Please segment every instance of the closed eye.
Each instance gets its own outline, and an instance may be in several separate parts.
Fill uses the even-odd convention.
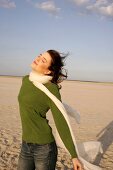
[[[44,58],[42,54],[41,54],[37,57],[40,58],[43,63],[47,63],[47,61],[45,57]]]

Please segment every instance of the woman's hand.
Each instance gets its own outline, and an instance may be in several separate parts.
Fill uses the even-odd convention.
[[[76,158],[74,158],[72,159],[74,170],[83,170],[82,167],[82,166],[78,159]]]

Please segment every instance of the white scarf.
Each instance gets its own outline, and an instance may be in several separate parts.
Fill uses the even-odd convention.
[[[90,163],[86,160],[85,160],[87,154],[88,156],[88,160],[91,161],[95,158],[100,151],[102,154],[102,150],[101,143],[99,142],[86,142],[78,145],[76,142],[75,137],[72,130],[71,123],[69,121],[69,116],[74,117],[78,122],[80,117],[80,116],[78,112],[76,111],[70,114],[69,110],[71,111],[75,111],[72,109],[70,110],[71,107],[67,107],[69,106],[66,104],[63,105],[60,100],[59,100],[43,85],[52,79],[52,77],[50,76],[39,74],[34,71],[33,70],[30,74],[29,79],[33,84],[47,95],[56,105],[63,115],[67,123],[70,130],[71,134],[76,150],[79,160],[81,161],[84,167],[84,170],[101,170],[101,168]],[[64,146],[56,127],[56,135],[54,136],[57,144],[59,147],[63,148],[67,151],[66,147]],[[89,148],[94,149],[96,149],[95,150],[91,152],[91,149],[90,151]],[[67,113],[66,108],[68,108],[68,112]],[[85,158],[83,158],[84,156]],[[88,152],[89,151],[89,154]]]
[[[42,74],[37,72],[33,70],[30,72],[29,79],[30,81],[35,82],[33,81],[39,82],[43,84],[47,83],[52,80],[52,76]]]

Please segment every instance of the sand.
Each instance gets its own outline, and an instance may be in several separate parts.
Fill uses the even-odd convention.
[[[62,97],[62,101],[64,101],[69,104],[80,112],[81,116],[81,122],[79,125],[73,122],[74,131],[76,138],[78,142],[91,141],[96,140],[102,142],[104,154],[95,161],[97,165],[101,166],[103,170],[113,170],[113,119],[112,121],[113,115],[113,83],[101,83],[91,82],[69,81],[65,81],[61,83],[62,87],[61,92]],[[22,78],[20,77],[16,77],[0,76],[0,170],[15,170],[17,166],[18,156],[20,151],[21,141],[21,124],[20,120],[18,102],[17,97],[21,86],[21,82]],[[59,153],[57,165],[57,169],[68,169],[72,169],[72,165],[69,158],[67,159],[63,151],[59,151]]]

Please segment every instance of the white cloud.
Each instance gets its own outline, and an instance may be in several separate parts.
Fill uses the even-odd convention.
[[[49,13],[53,15],[57,15],[60,10],[60,8],[56,7],[54,1],[51,0],[40,3],[36,2],[38,3],[36,3],[31,0],[27,0],[27,2],[31,3],[34,7],[40,9]]]
[[[100,18],[105,17],[113,18],[113,0],[67,0],[71,2],[72,2],[77,6],[79,6],[79,12],[80,10],[79,14],[86,15],[86,14],[90,14],[92,13],[97,14],[101,16],[102,17]]]
[[[40,4],[36,3],[38,4],[35,4],[35,7],[39,8],[43,10],[53,14],[57,14],[59,12],[60,8],[57,8],[55,5],[53,1],[46,1],[48,2],[43,2]]]
[[[8,0],[0,0],[0,7],[5,8],[16,8],[16,6],[15,2]]]
[[[99,12],[104,15],[113,17],[113,2],[112,4],[107,6],[108,7],[100,7]]]
[[[92,13],[97,14],[101,16],[102,17],[100,18],[105,17],[113,18],[113,0],[67,0],[75,4],[79,9],[79,10],[78,14],[83,15],[91,14]],[[61,9],[57,7],[56,6],[53,0],[48,0],[47,2],[47,0],[43,2],[40,3],[32,0],[25,0],[28,2],[35,7],[35,8],[40,9],[49,13],[58,17],[58,14]]]
[[[70,0],[73,2],[77,5],[83,5],[88,3],[90,1],[88,0]]]
[[[90,12],[94,12],[98,14],[101,14],[102,16],[113,17],[113,3],[109,3],[109,1],[107,0],[99,0],[95,2],[95,3],[90,5],[86,7],[86,9],[92,11]]]
[[[99,6],[108,4],[108,0],[97,0],[94,4],[95,6]]]

